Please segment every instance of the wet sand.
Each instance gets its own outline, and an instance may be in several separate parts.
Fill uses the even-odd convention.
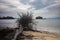
[[[21,40],[60,40],[60,35],[55,34],[51,33],[40,32],[32,31],[24,31],[23,34],[25,35],[21,36]]]

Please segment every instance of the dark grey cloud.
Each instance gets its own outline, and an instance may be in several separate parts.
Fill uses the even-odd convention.
[[[16,8],[16,6],[12,4],[9,3],[9,2],[2,0],[0,0],[0,4],[8,6],[12,8]]]
[[[13,10],[9,9],[0,9],[0,16],[16,16],[16,14]]]
[[[14,4],[15,3],[9,0],[0,0],[0,16],[12,16],[17,17],[17,12],[15,11],[19,9],[15,9],[18,7]]]

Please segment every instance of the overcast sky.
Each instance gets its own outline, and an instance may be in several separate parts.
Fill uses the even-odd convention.
[[[18,13],[21,12],[32,11],[34,13],[34,17],[37,16],[41,16],[47,18],[51,18],[60,17],[60,0],[0,0],[0,16],[12,16],[17,17],[17,11]]]

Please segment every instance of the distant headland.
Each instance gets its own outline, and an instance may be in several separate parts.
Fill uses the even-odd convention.
[[[43,19],[43,17],[39,16],[37,16],[36,19]]]
[[[14,19],[14,17],[8,16],[5,17],[5,16],[1,17],[0,18],[1,19]]]

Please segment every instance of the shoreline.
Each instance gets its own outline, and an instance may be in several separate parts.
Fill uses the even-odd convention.
[[[58,33],[51,32],[45,31],[44,31],[32,30],[32,32],[36,32],[40,33],[49,34],[60,36],[60,34]],[[30,29],[29,31],[31,31]],[[27,31],[28,31],[28,30],[27,29]]]
[[[25,31],[22,33],[26,36],[22,38],[24,38],[24,40],[31,40],[29,39],[36,40],[60,40],[60,35],[49,33],[42,32],[36,31]]]
[[[34,30],[32,31],[43,33],[47,34],[51,34],[60,35],[60,33],[50,32],[46,31],[42,31]]]
[[[22,34],[18,35],[17,39],[19,39],[20,40],[21,39],[21,40],[31,40],[32,39],[32,40],[40,40],[41,39],[41,40],[60,40],[60,35],[58,35],[54,33],[46,32],[45,31],[37,31],[37,30],[26,30],[22,32]],[[9,37],[13,38],[12,37],[15,33],[14,30],[16,30],[16,29],[6,29],[6,31],[10,32],[11,31],[12,33],[8,33],[7,38],[10,39]],[[11,30],[9,31],[9,30]],[[13,31],[13,32],[12,31]]]

